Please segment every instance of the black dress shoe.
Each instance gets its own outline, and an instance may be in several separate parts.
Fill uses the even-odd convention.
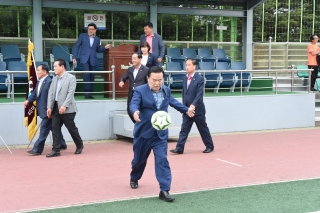
[[[67,149],[67,145],[66,147],[60,147],[60,150],[66,150]]]
[[[35,155],[41,155],[43,153],[36,152],[32,150],[26,151],[30,154]]]
[[[213,151],[214,149],[215,148],[210,149],[212,148],[207,148],[202,152],[205,153],[209,153]]]
[[[62,155],[59,153],[61,152],[53,151],[51,153],[46,155],[46,157],[48,157],[49,158],[50,157],[54,157]]]
[[[311,91],[318,91],[314,88],[312,88]]]
[[[175,200],[175,198],[170,195],[168,191],[161,191],[159,194],[159,199],[163,200],[167,202],[171,202]]]
[[[135,180],[130,179],[130,185],[132,189],[137,189],[138,187],[138,181],[133,181]]]
[[[81,154],[84,147],[84,146],[81,147],[76,149],[76,150],[74,154]]]
[[[170,150],[170,152],[178,154],[183,154],[183,151],[178,150],[176,149],[172,149],[174,150]]]

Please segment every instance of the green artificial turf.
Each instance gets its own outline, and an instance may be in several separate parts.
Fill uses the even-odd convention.
[[[131,200],[110,202],[72,207],[40,211],[42,213],[62,213],[95,212],[106,212],[110,213],[117,212],[148,213],[166,212],[175,213],[183,213],[187,212],[204,213],[214,212],[221,213],[303,213],[320,210],[320,179],[315,179],[311,180],[295,181],[290,182],[266,184],[260,185],[213,190],[173,195],[176,199],[173,203],[168,203],[158,199],[157,197],[136,199]]]

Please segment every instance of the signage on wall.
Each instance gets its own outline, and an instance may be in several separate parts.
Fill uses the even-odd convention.
[[[217,26],[217,30],[227,30],[227,26]]]
[[[106,21],[105,14],[91,14],[85,13],[84,16],[84,28],[87,29],[88,24],[92,23],[96,24],[97,28],[97,30],[106,30]]]

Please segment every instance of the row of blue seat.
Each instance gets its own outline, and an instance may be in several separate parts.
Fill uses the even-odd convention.
[[[235,87],[239,87],[242,85],[245,91],[249,91],[250,83],[251,85],[252,73],[250,72],[223,72],[219,73],[217,72],[211,73],[207,71],[219,71],[219,70],[223,71],[230,70],[230,68],[227,62],[215,62],[215,68],[213,62],[207,62],[203,61],[198,63],[197,68],[198,72],[206,71],[202,73],[205,79],[205,88],[214,88],[214,92],[218,92],[220,86],[229,87],[231,92],[233,92]],[[183,79],[186,75],[185,70],[185,62],[183,65],[184,68],[182,70],[179,62],[167,62],[166,67],[166,71],[181,71],[185,73],[175,73],[165,74],[165,84],[172,89],[182,89],[183,85],[182,86]],[[231,62],[231,70],[245,70],[244,64],[241,62]]]
[[[6,69],[8,69],[7,65],[8,67],[9,62],[14,61],[25,61],[25,55],[21,53],[19,47],[16,45],[3,45],[1,46],[0,61],[6,62]]]
[[[168,48],[167,50],[166,61],[169,62],[179,62],[183,70],[183,64],[187,58],[191,58],[195,59],[198,63],[201,62],[211,62],[215,65],[215,62],[226,62],[230,64],[232,60],[232,58],[227,56],[224,49],[220,48],[214,48],[212,54],[210,49],[208,48],[198,48],[198,54],[197,54],[195,49],[193,48],[183,48],[182,51],[182,55],[179,48]]]

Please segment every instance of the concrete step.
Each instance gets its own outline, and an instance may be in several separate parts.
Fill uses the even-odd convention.
[[[117,136],[123,136],[131,138],[133,138],[133,133],[134,125],[131,120],[126,111],[118,111],[114,114],[113,115],[113,134],[115,134],[117,138]],[[173,113],[169,113],[169,114],[171,118],[171,124],[168,128],[169,132],[169,137],[174,137],[179,136],[179,134],[181,127],[176,124],[177,119],[175,119],[175,114]]]
[[[320,100],[318,99],[316,99],[315,102],[315,107],[320,107]]]
[[[320,117],[320,107],[316,107],[315,110],[315,117]]]
[[[320,126],[320,117],[315,117],[315,125],[316,127]]]

